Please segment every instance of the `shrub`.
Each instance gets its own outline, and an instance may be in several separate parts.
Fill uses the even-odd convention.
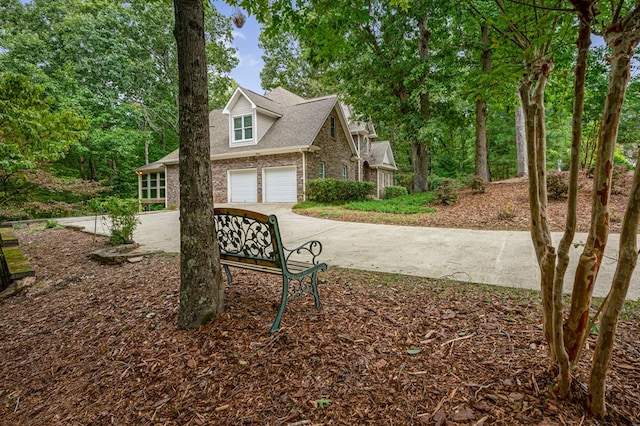
[[[515,218],[516,214],[516,208],[514,204],[515,203],[509,202],[502,206],[502,207],[499,211],[497,217],[500,220],[509,220]]]
[[[568,191],[569,189],[566,174],[561,172],[550,172],[547,177],[547,191],[550,197],[551,198],[557,200],[565,199],[568,195]]]
[[[468,182],[468,186],[472,191],[475,194],[482,194],[486,192],[486,185],[487,181],[483,178],[480,176],[476,175],[474,176],[469,178]]]
[[[408,195],[408,192],[406,188],[402,186],[387,186],[384,190],[383,198],[385,199],[389,199],[396,198],[401,196]]]
[[[307,196],[309,201],[325,203],[340,203],[354,201],[363,201],[375,193],[375,183],[371,182],[359,182],[334,179],[315,179],[307,182]]]
[[[438,190],[441,186],[444,179],[445,178],[435,175],[433,175],[429,177],[428,183],[428,187],[430,191],[434,191]]]
[[[98,214],[107,214],[103,219],[104,226],[109,230],[111,244],[124,244],[133,242],[133,233],[139,222],[137,215],[139,208],[139,203],[137,199],[122,199],[115,197],[110,197],[104,200],[92,199],[89,203],[91,210]]]
[[[458,198],[458,182],[454,179],[446,178],[442,180],[441,185],[437,192],[440,202],[448,205],[452,205],[456,203]]]

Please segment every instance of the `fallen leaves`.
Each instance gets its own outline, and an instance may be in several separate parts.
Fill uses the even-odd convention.
[[[38,271],[38,283],[0,304],[0,395],[6,424],[138,424],[142,425],[309,424],[456,424],[483,425],[554,424],[579,425],[593,425],[580,404],[586,398],[580,387],[575,389],[576,401],[558,401],[551,391],[554,380],[540,326],[539,296],[531,293],[501,289],[488,290],[470,285],[333,268],[321,277],[322,308],[316,311],[311,297],[293,299],[287,306],[281,333],[267,333],[277,309],[280,286],[278,278],[239,270],[226,292],[226,311],[200,330],[183,331],[176,328],[179,284],[178,257],[158,255],[132,264],[104,266],[85,257],[95,246],[90,236],[61,229],[21,234],[24,251]],[[640,352],[637,341],[638,318],[622,320],[609,378],[610,424],[637,423],[640,410]],[[576,383],[584,382],[589,365],[583,360],[576,371]],[[589,358],[595,339],[592,335],[584,359]]]

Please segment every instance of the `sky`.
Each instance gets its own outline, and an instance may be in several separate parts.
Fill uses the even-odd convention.
[[[264,94],[264,90],[261,87],[259,74],[264,64],[262,57],[262,51],[258,46],[258,39],[260,31],[260,25],[253,16],[247,16],[247,12],[243,12],[247,19],[243,27],[240,29],[233,27],[233,45],[237,50],[236,55],[239,60],[239,64],[230,74],[233,79],[241,86],[251,90],[259,94]],[[218,0],[214,3],[220,13],[231,18],[238,9]]]

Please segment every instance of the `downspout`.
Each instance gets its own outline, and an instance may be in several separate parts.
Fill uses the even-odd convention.
[[[164,201],[165,209],[169,208],[168,207],[168,177],[167,168],[166,164],[163,164],[164,170],[164,175],[165,177],[164,182],[165,180],[164,189]]]
[[[138,193],[139,211],[143,210],[142,209],[142,172],[136,171],[136,172],[138,179]]]
[[[305,151],[301,148],[300,151],[302,154],[302,173],[303,193],[303,201],[306,201],[306,155]]]

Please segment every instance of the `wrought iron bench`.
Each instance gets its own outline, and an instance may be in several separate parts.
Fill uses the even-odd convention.
[[[287,302],[293,297],[308,294],[313,295],[316,309],[320,307],[320,300],[317,288],[317,272],[327,270],[326,263],[319,263],[317,259],[323,249],[320,241],[310,241],[292,250],[286,249],[282,243],[277,219],[275,215],[267,215],[242,209],[228,208],[216,208],[214,212],[221,263],[225,270],[228,283],[232,283],[232,276],[229,267],[234,267],[274,274],[282,275],[282,289],[281,300],[276,317],[270,330],[271,333],[278,331]]]

